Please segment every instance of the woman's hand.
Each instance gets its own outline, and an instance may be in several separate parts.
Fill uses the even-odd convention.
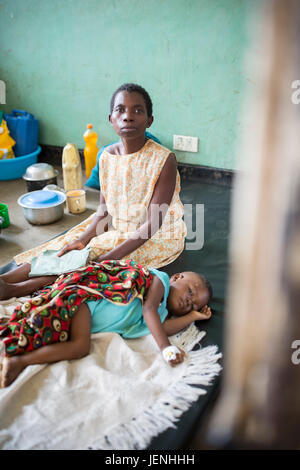
[[[113,259],[114,258],[110,258],[108,255],[107,257],[104,253],[104,255],[101,255],[94,259],[93,258],[93,262],[101,263],[102,261],[107,260]]]
[[[87,245],[83,242],[79,240],[76,240],[67,244],[61,249],[57,255],[59,257],[60,257],[66,253],[73,250],[81,250],[85,248],[86,246]]]
[[[99,207],[90,224],[83,234],[80,237],[80,239],[75,240],[67,244],[61,249],[57,255],[59,257],[72,250],[80,250],[84,249],[91,240],[101,234],[104,230],[104,223],[101,224],[108,214],[106,209],[106,205],[104,197],[100,190],[100,203]],[[102,228],[99,231],[99,225]]]

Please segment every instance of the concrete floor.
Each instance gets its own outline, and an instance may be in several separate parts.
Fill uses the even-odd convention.
[[[30,224],[24,217],[22,208],[18,205],[17,201],[20,196],[27,192],[26,183],[23,179],[6,181],[0,181],[0,202],[7,204],[9,213],[10,222],[10,226],[1,230],[0,237],[0,267],[11,261],[14,256],[21,252],[34,247],[50,239],[64,231],[76,225],[91,215],[97,209],[99,202],[99,191],[85,187],[87,203],[87,208],[84,213],[75,215],[69,213],[65,204],[64,215],[62,219],[52,224],[40,226]],[[59,171],[57,182],[58,186],[63,187],[62,168],[55,166]]]

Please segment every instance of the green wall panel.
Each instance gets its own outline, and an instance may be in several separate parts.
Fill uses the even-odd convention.
[[[35,115],[40,121],[40,143],[63,146],[69,141],[81,148],[85,145],[82,136],[87,122],[92,123],[99,134],[99,145],[107,144],[117,139],[108,121],[110,98],[115,89],[124,82],[135,82],[145,87],[151,95],[154,106],[154,122],[150,130],[168,147],[172,148],[173,134],[196,136],[199,140],[199,153],[175,152],[179,161],[235,170],[235,146],[241,125],[239,114],[247,78],[244,72],[244,58],[247,45],[247,23],[250,9],[248,0],[64,0],[12,0],[0,3],[0,78],[7,83],[7,104],[0,107],[7,112],[14,108],[25,109]]]

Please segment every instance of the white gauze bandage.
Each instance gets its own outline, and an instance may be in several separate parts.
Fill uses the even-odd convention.
[[[176,354],[180,354],[180,350],[175,346],[173,345],[171,345],[163,349],[162,354],[162,355],[164,359],[167,363],[171,361],[176,359]]]

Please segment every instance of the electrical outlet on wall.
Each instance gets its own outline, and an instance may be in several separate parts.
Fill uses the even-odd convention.
[[[185,136],[179,135],[173,135],[173,149],[176,150],[190,152],[198,152],[198,137]]]

